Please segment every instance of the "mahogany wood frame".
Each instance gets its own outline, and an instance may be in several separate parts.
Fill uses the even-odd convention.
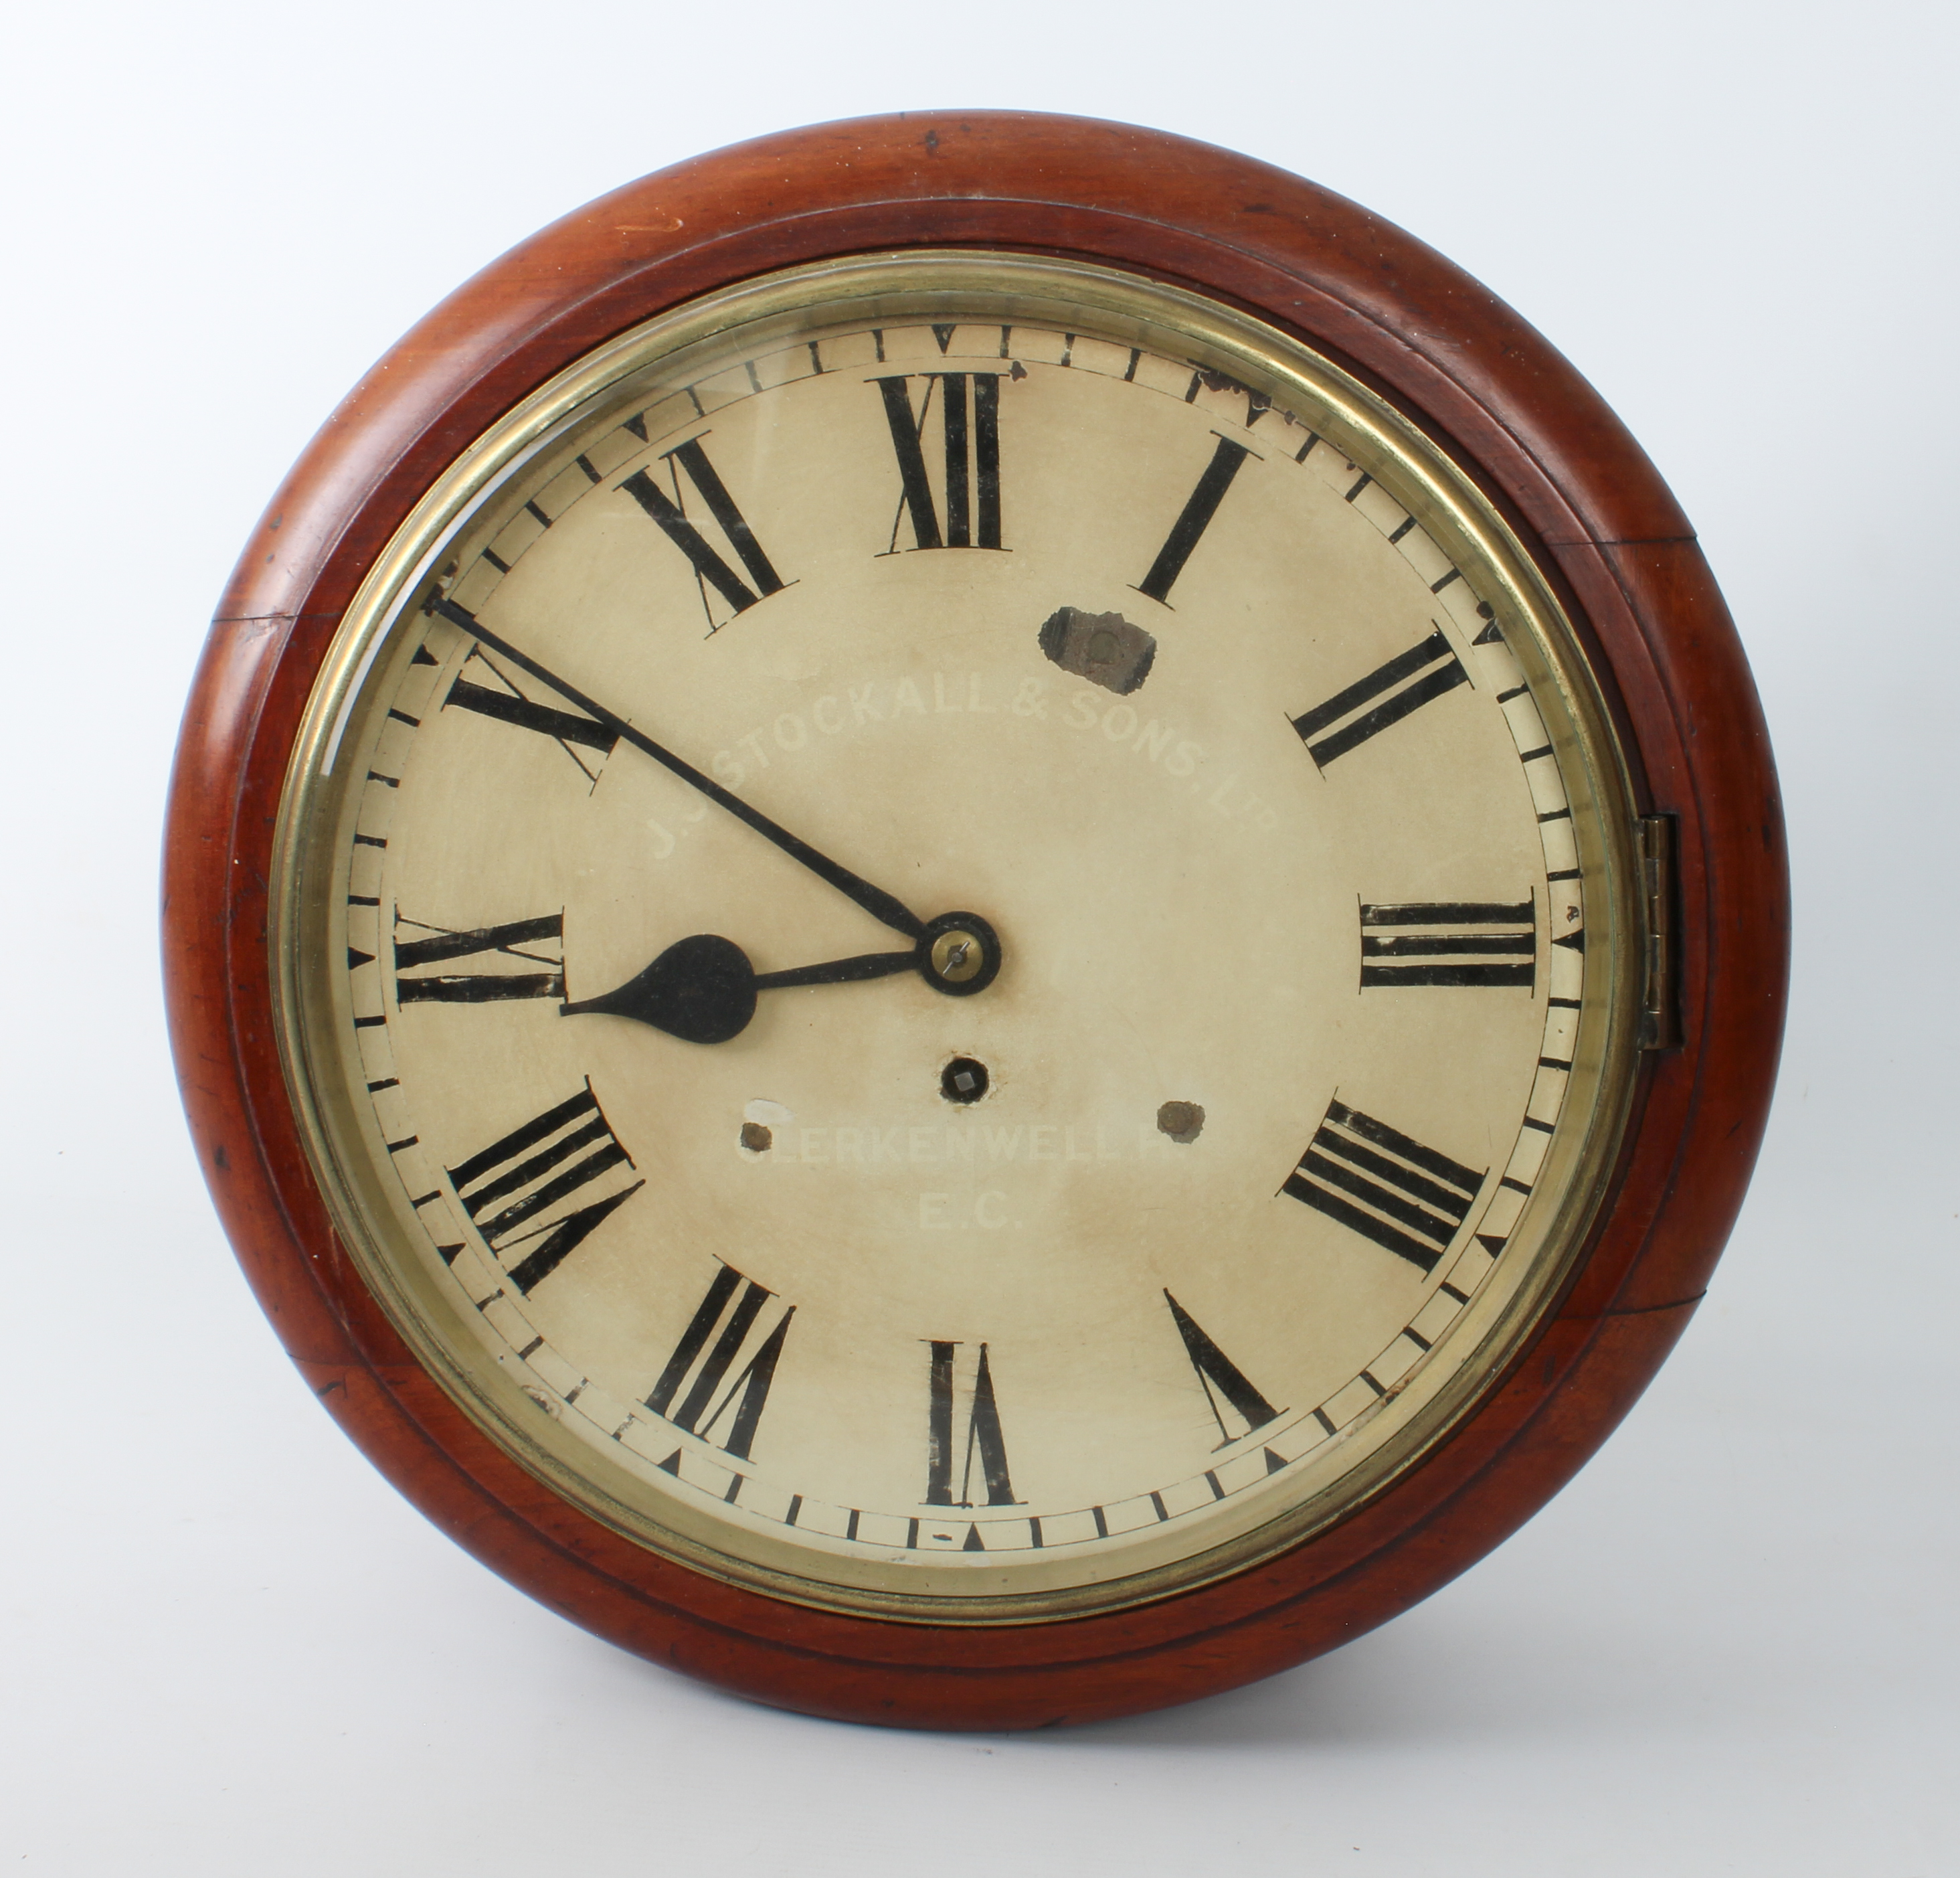
[[[909,114],[789,132],[675,166],[581,208],[495,262],[429,315],[352,391],[287,479],[247,547],[218,610],[186,711],[169,807],[163,926],[176,1062],[196,1145],[218,1210],[261,1302],[301,1373],[355,1441],[426,1515],[489,1567],[565,1616],[641,1655],[766,1701],[832,1717],[998,1730],[1088,1720],[1182,1701],[1239,1685],[1331,1649],[1411,1606],[1478,1558],[1542,1507],[1605,1437],[1662,1362],[1698,1300],[1739,1207],[1765,1119],[1782,1030],[1787,944],[1787,883],[1779,800],[1764,724],[1730,620],[1684,515],[1641,450],[1579,374],[1518,317],[1446,259],[1357,205],[1274,168],[1201,144],[1118,125],[1029,114]],[[1077,257],[1195,288],[1297,333],[1419,419],[1497,500],[1569,607],[1608,688],[1642,810],[1678,817],[1682,1046],[1647,1056],[1613,1193],[1573,1282],[1523,1354],[1444,1446],[1357,1514],[1286,1555],[1215,1585],[1118,1614],[1021,1627],[934,1629],[811,1610],[711,1580],[642,1549],[559,1500],[491,1444],[413,1361],[337,1243],[303,1154],[275,1046],[266,935],[272,828],[291,745],[322,655],[372,560],[442,467],[518,400],[599,342],[711,288],[803,261],[923,244],[990,247]]]

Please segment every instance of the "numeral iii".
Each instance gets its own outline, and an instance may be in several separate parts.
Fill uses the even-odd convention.
[[[1537,925],[1534,899],[1517,904],[1461,902],[1363,904],[1360,906],[1361,984],[1363,989],[1411,985],[1456,987],[1533,987]]]

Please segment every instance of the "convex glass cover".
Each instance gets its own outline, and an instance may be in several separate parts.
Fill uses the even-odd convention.
[[[942,252],[826,263],[733,289],[627,334],[543,388],[441,479],[368,578],[319,683],[284,797],[274,937],[285,1059],[317,1172],[368,1281],[431,1371],[508,1452],[612,1526],[697,1568],[803,1602],[937,1621],[1026,1622],[1163,1596],[1289,1545],[1379,1488],[1472,1406],[1557,1292],[1619,1138],[1639,986],[1628,788],[1590,678],[1558,606],[1476,486],[1383,399],[1271,327],[1114,271]]]

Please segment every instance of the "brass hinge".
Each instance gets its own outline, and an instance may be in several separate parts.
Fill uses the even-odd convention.
[[[1638,826],[1644,960],[1639,1043],[1643,1050],[1677,1048],[1682,1040],[1678,1004],[1677,906],[1678,867],[1675,816],[1664,813],[1641,817]]]

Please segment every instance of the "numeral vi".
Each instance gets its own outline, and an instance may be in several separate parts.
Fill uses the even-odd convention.
[[[986,1343],[979,1345],[962,1452],[955,1444],[957,1342],[931,1342],[927,1505],[972,1507],[976,1460],[988,1505],[1016,1504]],[[957,1498],[953,1491],[956,1453],[959,1468]]]

